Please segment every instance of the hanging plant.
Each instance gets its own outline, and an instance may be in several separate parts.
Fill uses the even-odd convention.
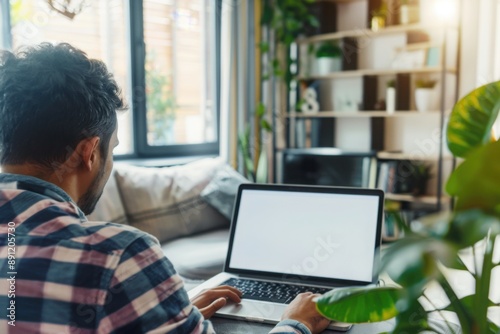
[[[75,16],[81,13],[86,5],[86,0],[47,0],[48,5],[55,11],[72,20],[73,20]]]

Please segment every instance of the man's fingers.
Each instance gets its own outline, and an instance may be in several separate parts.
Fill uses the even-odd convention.
[[[219,298],[206,307],[200,310],[203,315],[205,319],[207,319],[213,316],[213,314],[221,308],[226,305],[227,301],[225,298]]]
[[[223,286],[219,286],[213,289],[214,291],[221,290],[229,290],[235,293],[240,296],[242,296],[243,292],[238,289],[234,287],[226,285],[221,285]]]
[[[241,303],[241,294],[236,294],[233,290],[227,289],[218,289],[216,290],[211,290],[209,295],[208,293],[206,297],[210,297],[210,299],[214,299],[223,297],[237,303]]]

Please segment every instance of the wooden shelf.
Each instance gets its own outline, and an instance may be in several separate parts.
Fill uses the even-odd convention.
[[[410,111],[397,111],[393,113],[388,113],[385,111],[323,111],[315,113],[303,113],[299,112],[293,113],[289,112],[285,117],[292,118],[361,118],[384,117],[409,117],[427,115],[439,115],[441,111],[430,111],[426,112]]]
[[[318,35],[306,38],[302,38],[297,40],[297,44],[307,44],[331,40],[338,40],[344,38],[362,38],[380,36],[392,34],[403,33],[414,31],[434,31],[437,29],[445,29],[445,26],[441,24],[430,25],[416,24],[409,24],[407,25],[399,25],[391,26],[375,31],[368,29],[359,29]]]
[[[347,3],[356,2],[367,1],[365,0],[316,0],[316,2],[324,2],[341,3]]]
[[[362,1],[366,1],[364,0],[316,0],[317,3],[322,2],[339,3],[353,3]]]
[[[401,152],[395,152],[379,151],[376,155],[378,159],[387,160],[402,160],[425,161],[435,161],[439,160],[439,156],[421,156],[413,154]],[[450,156],[443,156],[443,159],[451,159],[454,157]]]
[[[381,76],[394,75],[402,73],[417,74],[424,74],[439,73],[443,71],[443,67],[424,67],[426,68],[404,69],[389,69],[385,70],[369,69],[365,69],[350,71],[345,71],[333,72],[325,75],[317,76],[312,76],[304,77],[300,75],[298,79],[303,81],[312,80],[336,79],[345,78],[352,78],[366,76]],[[455,68],[447,68],[446,72],[454,74],[457,72]]]
[[[385,195],[385,199],[397,201],[401,201],[408,202],[423,204],[436,205],[438,201],[438,197],[436,196],[414,196],[410,194],[398,194],[386,193]],[[448,197],[444,196],[443,196],[441,200],[443,202],[449,199]]]

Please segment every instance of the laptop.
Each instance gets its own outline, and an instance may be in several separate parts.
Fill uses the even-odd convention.
[[[218,311],[214,316],[273,324],[278,323],[285,308],[298,293],[308,291],[321,294],[335,288],[376,284],[378,279],[376,267],[379,255],[383,209],[383,191],[376,189],[283,185],[242,184],[238,189],[231,226],[228,250],[223,272],[211,278],[189,292],[190,299],[204,290],[227,284],[244,291],[241,304],[229,303]],[[351,328],[350,324],[332,322],[330,329],[345,331]]]

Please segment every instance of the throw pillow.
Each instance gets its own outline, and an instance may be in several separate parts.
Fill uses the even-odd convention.
[[[232,218],[233,208],[239,185],[243,183],[248,183],[249,181],[230,166],[227,165],[218,171],[212,180],[208,185],[201,193],[201,197],[208,203],[217,210],[229,220]]]
[[[207,186],[218,170],[224,166],[225,162],[219,158],[208,158],[184,165],[164,168],[155,168],[128,166],[117,166],[116,177],[130,225],[134,226],[155,236],[162,242],[182,236],[213,229],[228,226],[228,220],[203,200],[200,195],[201,191]]]

